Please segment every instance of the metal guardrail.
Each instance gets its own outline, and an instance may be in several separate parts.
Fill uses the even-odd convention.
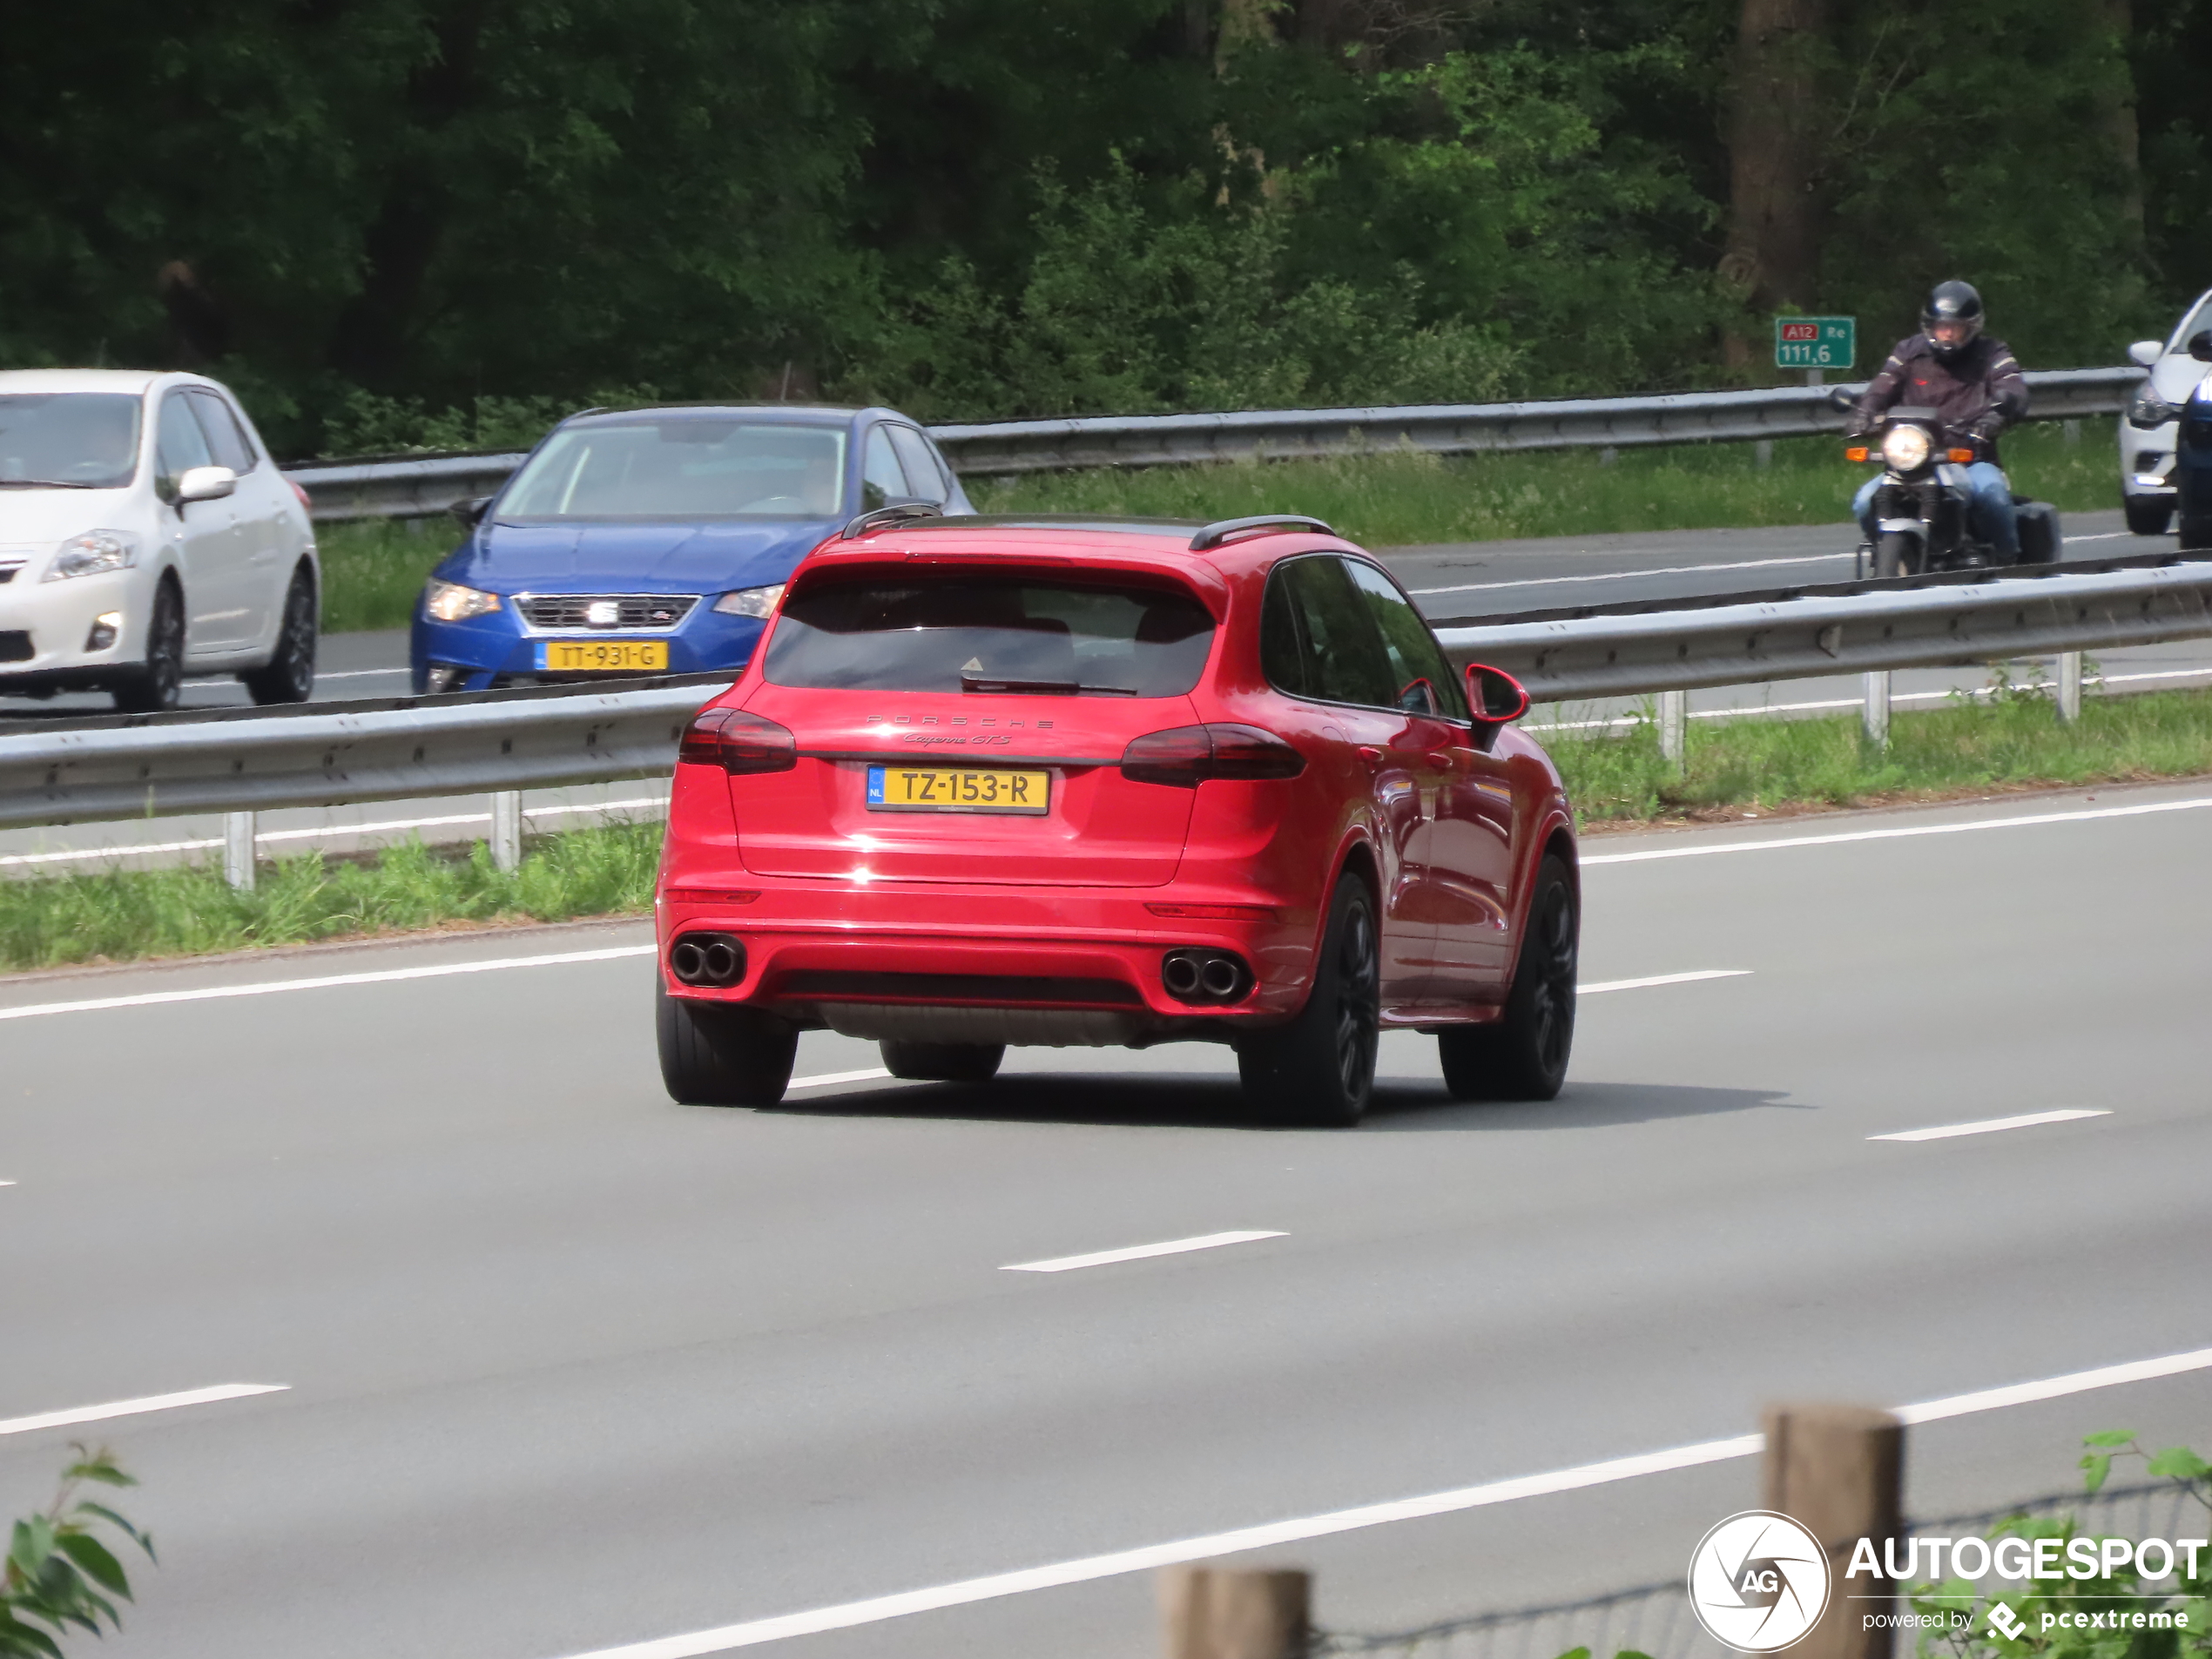
[[[1841,430],[1845,416],[1828,401],[1835,388],[1806,386],[1616,398],[1531,401],[1498,403],[1079,418],[938,426],[930,433],[961,474],[974,476],[1121,466],[1149,466],[1258,458],[1291,459],[1406,446],[1445,454],[1769,439]],[[318,521],[433,516],[459,499],[492,494],[522,461],[518,453],[298,464],[285,470],[310,493]],[[2130,367],[2031,372],[2033,420],[2118,413],[2146,373]]]
[[[1515,676],[1540,702],[1662,693],[1706,687],[1919,667],[1994,662],[2049,653],[2090,651],[2212,636],[2212,561],[2082,574],[2010,575],[1982,583],[1638,611],[1631,614],[1440,628],[1439,639],[1454,662],[1482,661]]]

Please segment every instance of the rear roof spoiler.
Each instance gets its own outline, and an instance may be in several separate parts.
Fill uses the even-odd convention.
[[[913,519],[942,516],[941,509],[937,505],[919,500],[892,502],[855,516],[844,525],[839,539],[853,539],[875,528]]]
[[[1188,546],[1193,551],[1203,551],[1215,548],[1244,530],[1264,530],[1278,532],[1300,531],[1334,536],[1332,527],[1322,521],[1308,516],[1278,514],[1235,518],[1210,523],[1193,536]]]

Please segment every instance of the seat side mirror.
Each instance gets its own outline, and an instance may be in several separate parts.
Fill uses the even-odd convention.
[[[217,465],[206,465],[188,469],[179,475],[175,484],[176,502],[179,507],[196,502],[216,500],[230,496],[235,492],[239,475],[229,468]]]
[[[2155,340],[2135,341],[2128,347],[2127,356],[2137,366],[2148,368],[2155,367],[2164,353],[2163,342]]]
[[[1499,726],[1521,718],[1531,704],[1526,689],[1510,673],[1485,664],[1471,664],[1464,670],[1469,704],[1475,723]]]
[[[481,522],[495,497],[488,496],[483,497],[466,498],[452,502],[447,509],[450,516],[464,526],[474,527]]]
[[[2200,332],[2191,337],[2187,345],[2188,354],[2193,359],[2201,362],[2212,362],[2212,328]]]

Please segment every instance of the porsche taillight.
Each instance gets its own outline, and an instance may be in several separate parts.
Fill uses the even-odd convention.
[[[1127,745],[1120,764],[1123,776],[1134,781],[1190,787],[1211,779],[1261,780],[1295,778],[1305,769],[1305,758],[1285,740],[1258,727],[1235,723],[1213,723],[1161,730],[1136,738]]]
[[[790,730],[767,718],[733,708],[714,708],[702,711],[691,723],[682,738],[678,759],[682,763],[716,765],[732,774],[774,772],[795,768],[797,757],[795,736]]]

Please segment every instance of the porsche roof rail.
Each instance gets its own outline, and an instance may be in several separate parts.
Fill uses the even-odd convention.
[[[854,539],[873,529],[912,519],[941,517],[942,514],[940,506],[920,501],[892,502],[856,515],[844,525],[840,539]]]
[[[1200,551],[1216,548],[1238,533],[1247,530],[1304,531],[1329,535],[1336,534],[1329,524],[1312,516],[1288,514],[1274,514],[1235,518],[1210,523],[1193,536],[1189,544],[1190,550]]]

